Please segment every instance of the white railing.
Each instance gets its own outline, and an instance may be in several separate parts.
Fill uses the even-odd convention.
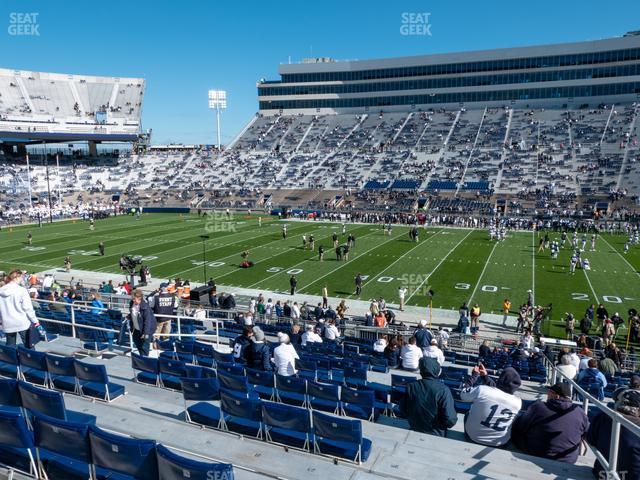
[[[635,435],[640,437],[640,427],[627,419],[590,394],[581,387],[573,380],[557,369],[555,365],[545,357],[543,357],[547,367],[548,375],[551,384],[555,384],[559,374],[562,379],[570,384],[574,392],[576,392],[582,397],[583,407],[586,414],[590,404],[598,408],[602,414],[606,414],[610,418],[612,422],[609,455],[608,459],[593,446],[592,451],[602,466],[607,475],[606,479],[620,480],[624,480],[624,476],[620,476],[617,471],[618,456],[620,439],[620,430],[622,425]]]

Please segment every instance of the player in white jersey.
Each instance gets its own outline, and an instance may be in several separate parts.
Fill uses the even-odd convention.
[[[628,253],[629,247],[629,242],[626,242],[624,245],[624,252],[625,254]]]
[[[488,376],[486,368],[480,364],[473,369],[472,376],[465,381],[465,387],[460,394],[460,399],[464,402],[473,402],[465,420],[465,432],[472,441],[484,445],[495,447],[503,446],[510,440],[512,424],[522,405],[522,400],[514,394],[521,385],[521,379],[517,371],[511,367],[505,368],[496,382]],[[484,384],[476,385],[482,377]]]
[[[585,252],[586,242],[587,244],[587,239],[586,235],[583,235],[581,241],[581,251]]]
[[[578,262],[578,259],[576,255],[573,255],[571,258],[570,262],[569,271],[570,274],[575,274],[575,269]]]
[[[596,239],[596,235],[594,234],[592,234],[591,240],[590,251],[595,251]]]

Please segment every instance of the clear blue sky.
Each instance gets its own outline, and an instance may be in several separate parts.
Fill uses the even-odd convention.
[[[256,81],[261,78],[277,79],[278,64],[313,56],[328,56],[338,59],[363,59],[596,39],[620,35],[627,31],[640,29],[640,0],[606,2],[593,0],[487,1],[339,0],[294,1],[288,0],[200,0],[103,0],[1,0],[0,5],[0,67],[28,70],[115,76],[142,76],[147,82],[142,125],[154,130],[153,142],[215,143],[215,120],[212,112],[207,109],[207,90],[214,87],[228,90],[229,106],[223,117],[223,141],[229,141],[257,111]],[[431,36],[404,36],[400,34],[401,16],[405,13],[430,12]],[[13,36],[8,33],[11,12],[38,13],[39,36]]]

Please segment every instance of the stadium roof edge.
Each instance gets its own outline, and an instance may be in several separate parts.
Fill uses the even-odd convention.
[[[38,71],[3,68],[0,68],[0,76],[12,76],[16,75],[23,76],[36,76],[53,80],[67,80],[71,79],[80,80],[103,81],[113,81],[117,79],[121,82],[134,83],[145,83],[145,79],[142,77],[125,77],[97,75],[73,74]]]
[[[291,74],[296,73],[354,71],[374,69],[424,65],[434,65],[446,63],[493,60],[500,58],[513,58],[595,52],[616,49],[635,48],[640,47],[640,35],[627,35],[627,36],[567,43],[563,43],[479,50],[397,57],[382,58],[366,60],[353,60],[310,63],[279,64],[279,74]]]

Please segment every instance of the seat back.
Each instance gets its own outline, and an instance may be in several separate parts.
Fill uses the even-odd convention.
[[[214,354],[214,349],[212,345],[205,343],[196,341],[193,345],[193,353],[199,356],[205,357],[209,357],[213,358]]]
[[[17,366],[19,365],[19,362],[16,348],[11,346],[0,344],[0,362],[3,362]]]
[[[186,377],[187,375],[186,367],[184,362],[178,360],[174,360],[161,357],[159,359],[159,373],[163,374],[180,377]]]
[[[76,360],[75,365],[76,376],[80,381],[93,382],[103,384],[108,384],[109,380],[105,365],[98,364],[90,364]]]
[[[309,409],[297,407],[279,403],[264,401],[262,403],[262,417],[264,424],[269,426],[291,430],[304,433],[310,433],[311,427],[311,419]]]
[[[20,381],[18,387],[20,394],[22,406],[27,409],[51,417],[62,420],[66,420],[66,410],[62,393],[37,387],[28,383]]]
[[[220,352],[214,349],[213,354],[213,358],[215,359],[216,363],[220,362],[227,363],[233,363],[234,359],[233,354],[231,353],[226,353]]]
[[[336,441],[347,442],[353,444],[361,444],[362,440],[362,430],[361,421],[342,418],[320,413],[314,410],[312,416],[314,431],[316,435],[325,439]]]
[[[231,363],[228,363],[220,361],[216,361],[216,370],[219,372],[224,372],[233,375],[244,375],[244,366]]]
[[[394,386],[404,386],[408,383],[414,382],[414,381],[418,380],[416,377],[400,375],[392,374],[391,377],[391,385]]]
[[[306,386],[307,382],[305,379],[291,376],[283,376],[276,373],[276,389],[284,391],[288,391],[301,394],[306,394]]]
[[[141,371],[149,373],[156,375],[159,373],[159,362],[158,358],[148,357],[137,354],[132,352],[131,357],[132,363],[132,367],[134,370]]]
[[[156,451],[156,442],[152,440],[140,440],[109,433],[93,425],[89,429],[92,461],[96,466],[134,477],[138,480],[153,480],[158,479]]]
[[[221,387],[226,389],[243,393],[248,394],[249,390],[249,386],[247,377],[229,374],[218,370],[218,377]]]
[[[33,418],[33,429],[36,446],[60,455],[87,463],[91,463],[91,451],[88,433],[89,428],[87,424],[68,422],[44,416],[36,413]]]
[[[354,404],[361,405],[366,407],[373,408],[375,400],[375,393],[372,391],[361,390],[357,390],[346,387],[342,387],[341,392],[341,401]]]
[[[333,401],[337,402],[340,400],[339,393],[339,386],[334,384],[327,384],[318,382],[308,381],[307,384],[307,391],[309,396],[325,400]]]
[[[58,376],[62,376],[75,377],[76,374],[75,369],[75,359],[72,357],[66,357],[47,353],[45,359],[47,365],[47,369],[50,375]]]
[[[197,401],[203,401],[220,400],[220,384],[217,378],[181,378],[182,389],[184,400]]]
[[[193,354],[194,352],[194,342],[192,341],[186,341],[176,340],[174,344],[175,352],[180,353]]]
[[[368,368],[364,368],[352,367],[348,366],[344,368],[344,374],[345,378],[350,379],[360,380],[366,382],[367,378],[367,374]]]
[[[21,413],[4,411],[0,410],[0,443],[3,447],[24,448],[34,448],[33,436],[26,423],[25,417]]]
[[[178,455],[162,445],[158,445],[156,449],[157,454],[158,470],[159,480],[179,480],[183,479],[200,480],[210,480],[217,479],[234,480],[233,466],[231,464],[217,463],[208,463],[192,460]]]
[[[273,388],[275,385],[275,381],[273,372],[262,371],[246,368],[246,375],[250,384],[255,385],[259,385]]]
[[[28,349],[21,345],[17,347],[17,354],[19,362],[22,367],[31,368],[47,372],[46,353],[30,349]]]
[[[18,381],[14,379],[0,378],[0,405],[4,406],[17,407],[22,407],[20,395],[18,387]]]
[[[255,399],[251,399],[235,394],[222,388],[220,391],[220,409],[226,414],[257,422],[261,422],[262,418],[261,401]]]

